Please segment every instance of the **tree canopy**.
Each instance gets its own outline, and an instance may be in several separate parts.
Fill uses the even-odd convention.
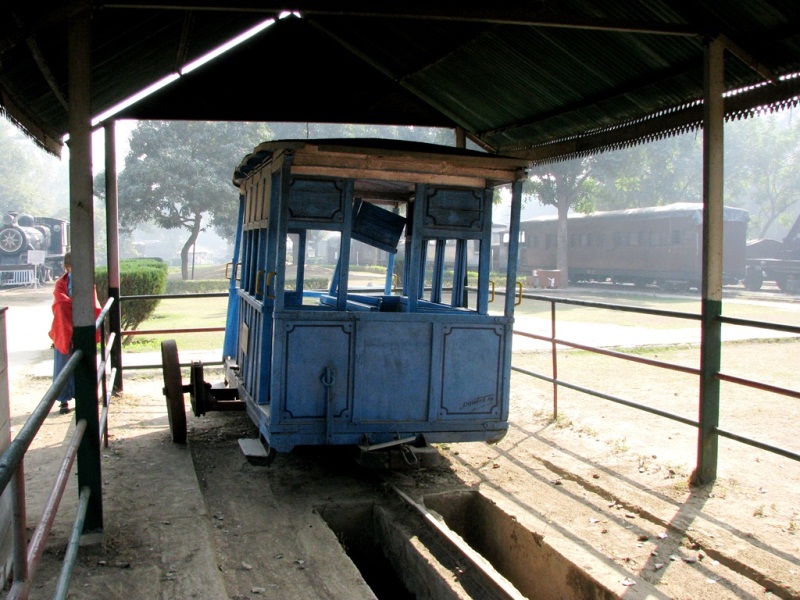
[[[663,205],[678,202],[702,202],[702,135],[698,132],[680,135],[625,149],[534,168],[524,187],[527,201],[534,198],[541,204],[556,206],[559,216],[557,267],[565,278],[568,270],[567,215],[569,210],[585,213],[600,211]],[[788,229],[797,217],[800,201],[800,125],[789,110],[778,113],[727,123],[725,129],[725,170],[724,191],[726,204],[747,209],[750,213],[749,238],[763,238],[772,229],[772,237],[780,239],[780,229]]]
[[[212,228],[222,237],[229,239],[234,237],[238,212],[238,194],[231,182],[234,167],[243,156],[272,134],[266,124],[238,123],[217,123],[178,121],[141,121],[130,134],[130,149],[118,178],[119,223],[122,230],[131,231],[137,226],[150,223],[167,230],[184,230],[186,237],[181,252],[182,279],[189,278],[189,253],[200,232]],[[105,189],[100,179],[95,187],[99,190]]]
[[[66,161],[62,161],[41,151],[12,124],[0,117],[0,212],[16,211],[44,217],[65,217],[68,213],[68,182]]]

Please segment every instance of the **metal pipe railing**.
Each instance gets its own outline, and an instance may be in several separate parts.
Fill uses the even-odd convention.
[[[512,370],[550,383],[553,387],[553,418],[557,418],[557,390],[561,386],[695,427],[699,427],[701,422],[672,413],[558,379],[557,372],[557,346],[564,346],[641,364],[700,376],[701,372],[699,368],[683,366],[616,351],[568,341],[556,336],[556,304],[562,304],[683,319],[701,321],[701,315],[683,312],[613,304],[534,294],[523,294],[524,298],[550,303],[551,332],[549,336],[514,330],[513,334],[551,343],[553,377],[511,365]],[[793,398],[800,399],[799,391],[718,372],[714,374],[718,380],[749,387]],[[715,427],[714,431],[720,436],[795,460],[800,460],[800,455],[796,452]],[[783,324],[773,324],[745,319],[719,316],[719,322],[727,324],[765,329],[800,335],[800,327]]]
[[[56,590],[53,596],[54,600],[65,600],[67,597],[71,580],[78,554],[80,538],[83,529],[89,501],[91,493],[91,489],[87,486],[80,491],[79,498],[79,502],[76,519],[74,523],[70,538],[62,565],[62,569],[57,584]]]
[[[0,495],[11,484],[13,488],[12,499],[14,521],[12,525],[13,557],[13,584],[7,595],[7,599],[26,599],[28,595],[59,507],[82,441],[88,426],[86,419],[77,421],[43,510],[30,541],[26,540],[27,516],[25,494],[25,456],[62,390],[73,376],[84,358],[83,350],[75,349],[67,361],[0,459]],[[100,434],[108,444],[107,420],[108,396],[106,377],[108,357],[105,336],[101,335],[100,352],[100,368],[96,384],[103,387],[103,424]],[[83,529],[88,507],[89,494],[83,490],[80,495],[79,508],[73,528],[73,540],[78,539]],[[75,562],[75,557],[68,557],[59,582],[60,597],[66,597],[66,592]],[[95,330],[104,331],[104,321],[113,303],[113,299],[109,299],[95,321]],[[113,333],[107,342],[109,348],[115,339]],[[77,541],[71,545],[77,552]],[[116,372],[112,368],[111,377]]]
[[[36,574],[46,542],[50,532],[76,457],[79,445],[86,429],[86,420],[81,420],[77,424],[69,443],[53,486],[46,502],[39,521],[29,543],[26,560],[27,564],[27,575],[25,579],[14,582],[7,598],[9,600],[15,600],[27,598],[31,582]]]
[[[67,362],[61,372],[57,375],[52,384],[12,442],[0,458],[0,494],[2,494],[12,477],[16,469],[23,460],[26,452],[48,415],[58,395],[73,374],[78,364],[83,358],[82,351],[76,350]]]

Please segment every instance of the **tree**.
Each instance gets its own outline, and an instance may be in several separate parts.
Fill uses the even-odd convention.
[[[561,281],[568,282],[568,235],[567,216],[571,208],[580,212],[591,212],[592,201],[597,189],[597,183],[591,176],[595,160],[593,156],[561,162],[535,168],[523,186],[523,194],[526,199],[536,197],[542,205],[555,206],[558,212],[558,227],[556,261],[556,267],[561,273]]]
[[[68,214],[68,182],[66,161],[60,161],[39,148],[7,120],[0,118],[0,212],[19,211],[37,216],[64,217]]]
[[[751,213],[750,224],[756,230],[750,232],[750,237],[763,238],[778,224],[788,229],[794,221],[800,201],[800,125],[790,110],[730,123],[726,129],[726,200],[728,196],[739,205],[747,207]]]
[[[121,229],[130,232],[138,225],[152,223],[166,230],[186,230],[188,234],[181,250],[181,275],[184,280],[189,278],[189,253],[200,232],[212,227],[221,237],[232,240],[235,235],[238,213],[238,194],[231,182],[234,169],[241,159],[257,145],[272,135],[265,124],[173,121],[142,121],[130,134],[130,148],[118,179],[119,222]],[[102,172],[97,178],[95,188],[101,194],[104,188]]]
[[[697,202],[702,200],[702,138],[694,133],[687,133],[619,150],[598,154],[594,163],[593,178],[598,182],[597,191],[591,202],[593,210],[613,210],[664,205],[676,202]]]

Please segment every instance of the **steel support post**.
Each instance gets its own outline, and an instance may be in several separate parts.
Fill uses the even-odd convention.
[[[703,264],[701,322],[701,340],[698,449],[694,483],[703,484],[715,481],[717,474],[718,450],[718,431],[720,404],[720,384],[717,376],[720,370],[721,336],[722,263],[723,249],[723,140],[724,118],[724,46],[718,39],[706,41],[704,56],[703,189]]]
[[[109,311],[109,328],[115,335],[110,355],[112,366],[116,371],[113,389],[115,393],[123,390],[122,352],[120,290],[118,208],[118,196],[116,162],[116,135],[115,121],[111,120],[104,123],[105,141],[105,170],[106,204],[107,271],[108,275],[108,297],[113,298],[114,303]]]
[[[91,146],[90,78],[91,70],[91,11],[83,10],[70,17],[68,39],[69,83],[69,105],[68,114],[70,161],[69,165],[73,308],[73,348],[83,352],[83,357],[75,372],[76,420],[86,419],[87,428],[78,450],[78,490],[88,486],[92,491],[86,519],[84,533],[102,529],[103,522],[96,356],[94,299],[94,245]]]

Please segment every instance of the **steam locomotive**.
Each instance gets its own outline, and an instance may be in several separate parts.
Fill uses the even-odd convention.
[[[30,251],[44,252],[43,261],[37,264],[37,275],[40,281],[49,280],[63,274],[63,258],[69,247],[69,221],[55,218],[39,217],[17,212],[8,212],[3,218],[0,230],[0,266],[5,267],[30,264],[34,262],[29,254]]]

